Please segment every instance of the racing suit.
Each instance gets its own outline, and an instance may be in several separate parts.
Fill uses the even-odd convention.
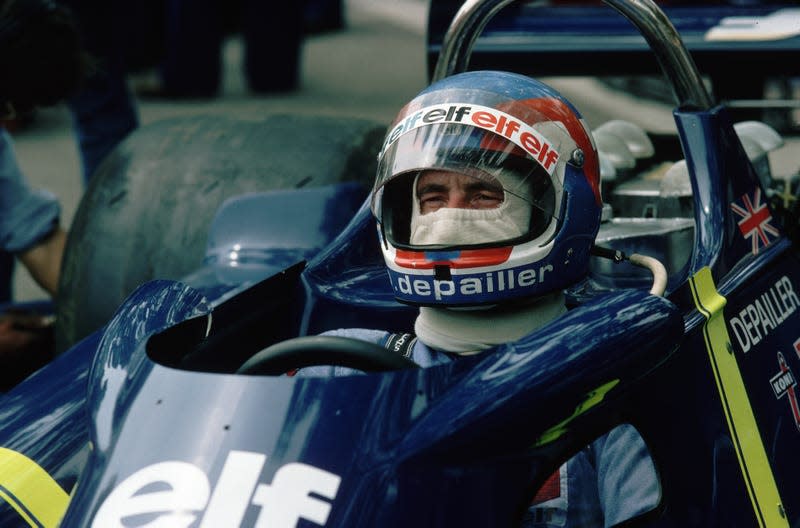
[[[617,427],[597,439],[567,461],[547,481],[534,498],[522,522],[522,528],[582,528],[609,527],[651,510],[657,506],[660,498],[660,487],[654,466],[643,440],[634,427],[626,424]],[[421,367],[428,367],[453,361],[454,356],[433,349],[416,339],[411,352],[411,359]],[[376,343],[384,347],[390,334],[384,331],[363,329],[342,329],[326,332],[322,335],[347,337]],[[304,376],[334,376],[353,374],[353,370],[345,367],[315,366],[301,369],[298,374]]]
[[[56,197],[48,191],[30,189],[17,164],[11,139],[6,131],[0,127],[0,261],[11,263],[11,255],[22,252],[34,246],[53,232],[59,226],[60,205]],[[0,302],[10,301],[11,270],[10,265],[0,266]]]

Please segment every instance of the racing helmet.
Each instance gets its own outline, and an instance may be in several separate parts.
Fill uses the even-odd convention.
[[[378,157],[378,171],[370,203],[377,221],[380,243],[395,297],[401,302],[421,306],[481,306],[538,296],[565,288],[587,275],[591,247],[598,230],[602,205],[599,183],[599,162],[591,133],[576,109],[554,89],[529,77],[505,72],[481,71],[458,74],[432,84],[406,105],[390,127]],[[428,213],[420,203],[420,185],[434,177],[459,181],[501,192],[498,207],[479,209],[443,207]]]

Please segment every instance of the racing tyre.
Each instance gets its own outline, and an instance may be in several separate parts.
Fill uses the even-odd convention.
[[[262,121],[246,121],[220,116],[197,116],[169,119],[141,127],[125,140],[98,168],[78,208],[71,227],[64,258],[56,308],[56,352],[60,353],[107,322],[119,304],[140,284],[154,278],[178,279],[201,265],[208,229],[217,207],[229,197],[249,192],[325,185],[345,181],[358,181],[369,187],[374,179],[376,158],[385,132],[385,125],[359,119],[293,115],[273,115]]]

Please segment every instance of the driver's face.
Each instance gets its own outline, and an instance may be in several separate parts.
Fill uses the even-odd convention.
[[[479,209],[492,209],[497,207],[504,201],[504,192],[502,186],[496,181],[489,181],[458,173],[446,171],[431,170],[425,172],[418,178],[416,190],[421,214],[425,214],[436,211],[441,208]]]

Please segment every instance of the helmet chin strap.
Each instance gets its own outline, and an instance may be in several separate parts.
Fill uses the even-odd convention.
[[[566,312],[563,293],[557,292],[538,298],[527,304],[516,304],[511,307],[498,305],[487,309],[465,310],[457,310],[444,307],[421,307],[415,323],[415,332],[420,341],[437,350],[464,355],[474,354],[501,344],[514,341],[538,329],[562,314]]]

